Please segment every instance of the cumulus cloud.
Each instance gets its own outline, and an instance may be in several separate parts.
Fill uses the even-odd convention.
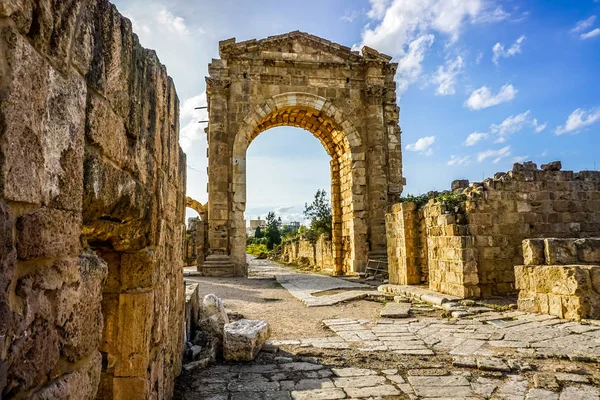
[[[493,94],[492,91],[487,86],[483,86],[480,88],[473,91],[468,99],[465,103],[465,106],[472,110],[479,110],[498,105],[502,103],[511,101],[515,98],[518,91],[514,88],[512,84],[506,84],[501,87],[497,94]]]
[[[504,121],[499,124],[492,124],[490,127],[490,131],[494,134],[499,135],[495,143],[502,143],[506,141],[507,137],[521,130],[526,126],[533,123],[530,117],[531,111],[529,110],[525,112],[514,116],[507,117]]]
[[[565,124],[557,127],[555,132],[557,135],[561,135],[569,133],[577,133],[586,127],[591,125],[600,120],[600,107],[594,110],[586,111],[580,108],[572,112],[569,116]]]
[[[506,50],[503,44],[497,43],[493,46],[493,63],[498,64],[500,58],[507,58],[512,57],[522,52],[521,46],[525,39],[525,35],[522,35],[513,43],[511,47]]]
[[[478,162],[482,162],[488,159],[492,159],[492,163],[497,163],[504,158],[511,156],[511,146],[507,146],[497,150],[488,150],[477,154],[477,158]]]
[[[575,26],[571,31],[573,33],[579,33],[584,31],[592,27],[594,24],[597,18],[594,14],[588,18],[584,20],[578,21]]]
[[[536,133],[540,133],[541,132],[547,127],[547,123],[541,124],[539,123],[537,119],[534,118],[532,122]]]
[[[170,32],[176,33],[180,35],[187,36],[190,32],[186,25],[185,20],[181,17],[176,16],[166,9],[163,9],[158,12],[157,17],[157,22],[167,28]]]
[[[591,31],[580,35],[580,38],[583,40],[595,37],[600,35],[600,28],[597,28]]]
[[[463,146],[472,146],[479,142],[480,141],[487,138],[489,134],[485,133],[474,132],[470,134],[469,134],[467,138],[463,144],[465,145]]]
[[[402,0],[370,0],[370,9],[366,15],[374,21],[365,27],[362,33],[362,45],[354,47],[370,46],[392,56],[399,66],[396,78],[399,82],[398,92],[401,93],[420,76],[422,63],[426,52],[433,42],[435,35],[443,35],[453,43],[459,38],[464,26],[468,23],[488,23],[505,19],[507,14],[499,7],[491,7],[492,2],[488,0],[464,0],[460,1],[432,0],[407,1]]]
[[[434,144],[436,137],[434,136],[423,137],[418,139],[415,143],[409,144],[406,146],[406,150],[411,151],[418,152],[425,155],[429,156],[429,155],[433,154],[433,149],[430,147]]]
[[[433,77],[433,82],[438,85],[436,91],[436,95],[451,95],[455,94],[455,86],[458,75],[463,72],[464,66],[464,62],[462,56],[458,56],[454,59],[448,60],[445,65],[439,66]]]
[[[276,207],[275,212],[276,214],[280,214],[287,213],[293,209],[295,207],[293,206],[281,206],[277,208]]]
[[[180,121],[182,127],[180,131],[180,144],[183,150],[186,151],[190,149],[194,141],[205,138],[204,129],[207,125],[206,123],[200,124],[199,121],[208,119],[208,113],[206,109],[198,110],[194,108],[207,105],[206,93],[202,93],[202,94],[185,99],[180,106]]]
[[[447,163],[447,165],[451,166],[460,165],[465,165],[469,163],[470,163],[471,156],[464,156],[462,157],[454,155],[453,156],[452,154],[450,159]]]

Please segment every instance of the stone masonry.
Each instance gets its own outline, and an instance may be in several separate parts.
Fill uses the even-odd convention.
[[[209,113],[208,142],[209,242],[208,255],[201,272],[207,275],[246,276],[245,242],[246,170],[246,151],[251,142],[262,132],[276,126],[293,126],[303,128],[318,138],[331,158],[331,192],[333,223],[332,239],[336,273],[356,273],[365,267],[369,252],[386,251],[385,214],[398,198],[404,184],[402,175],[399,115],[396,99],[394,77],[397,66],[389,57],[365,46],[361,53],[300,31],[241,43],[232,38],[219,43],[220,58],[209,65],[210,76],[206,78]]]
[[[574,320],[589,319],[600,319],[600,239],[595,238],[579,239],[532,239],[523,241],[524,266],[515,266],[516,286],[519,291],[519,309],[523,311],[550,314],[562,318]]]
[[[545,165],[540,169],[533,163],[515,164],[512,171],[497,174],[481,183],[474,183],[468,186],[468,181],[457,181],[453,186],[455,195],[464,194],[466,200],[459,204],[458,209],[447,209],[443,203],[432,200],[420,210],[408,203],[395,205],[387,218],[388,252],[391,284],[418,284],[419,276],[424,277],[423,269],[428,271],[428,284],[431,289],[462,297],[475,297],[515,293],[515,265],[523,265],[522,240],[530,238],[580,238],[600,236],[600,171],[561,171],[560,162]]]
[[[179,104],[174,85],[153,51],[141,47],[129,21],[121,16],[113,5],[104,0],[78,1],[9,0],[0,2],[0,225],[0,398],[159,399],[172,397],[174,377],[181,371],[184,298],[182,260],[185,206],[185,157],[178,145]]]
[[[315,243],[305,239],[300,239],[282,244],[282,259],[286,262],[305,265],[309,265],[319,270],[335,272],[335,261],[333,255],[333,246],[332,242],[327,235],[321,235]]]

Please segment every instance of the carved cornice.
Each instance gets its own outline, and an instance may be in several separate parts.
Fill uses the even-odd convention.
[[[231,84],[231,80],[227,79],[222,79],[206,77],[207,94],[225,94],[228,92],[230,84]]]

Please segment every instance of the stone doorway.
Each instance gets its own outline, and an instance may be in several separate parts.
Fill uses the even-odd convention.
[[[318,138],[331,158],[331,196],[333,219],[333,247],[336,274],[355,273],[363,270],[370,253],[386,252],[385,214],[401,193],[404,182],[402,175],[399,116],[393,79],[397,65],[389,57],[365,47],[361,54],[348,48],[305,33],[293,32],[288,34],[238,43],[233,38],[219,43],[221,60],[214,60],[209,66],[209,76],[206,80],[209,112],[208,141],[209,168],[208,241],[207,257],[201,268],[203,274],[213,276],[247,276],[245,252],[246,152],[249,145],[260,133],[277,126],[290,126],[303,128]]]

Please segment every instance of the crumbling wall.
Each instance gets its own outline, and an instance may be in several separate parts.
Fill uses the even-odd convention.
[[[469,227],[469,234],[473,237],[478,253],[478,269],[481,292],[485,295],[506,294],[514,291],[514,265],[523,265],[522,240],[529,238],[562,237],[583,237],[600,236],[600,171],[561,171],[559,162],[542,166],[541,171],[534,163],[516,164],[511,172],[496,174],[493,179],[488,179],[481,183],[474,184],[464,192],[469,196],[466,205],[466,216]]]
[[[454,181],[453,194],[460,203],[456,209],[446,209],[442,201],[431,200],[419,210],[406,210],[406,206],[396,205],[388,216],[388,254],[390,258],[390,276],[411,270],[404,265],[412,265],[417,255],[427,251],[428,278],[430,289],[459,296],[471,297],[510,294],[515,292],[515,280],[514,265],[523,265],[522,240],[530,238],[559,237],[587,237],[600,236],[600,171],[561,171],[560,161],[544,165],[539,170],[534,163],[515,164],[512,172],[495,174],[494,178],[468,186],[468,181]],[[421,211],[427,228],[423,229],[420,221]],[[412,252],[416,236],[418,249]],[[422,237],[427,237],[427,246]],[[407,259],[405,254],[412,254]]]
[[[183,303],[182,252],[184,225],[185,157],[178,145],[178,99],[172,82],[154,52],[141,47],[129,21],[105,0],[48,2],[19,0],[0,3],[0,225],[0,264],[0,389],[1,397],[62,398],[76,394],[78,399],[106,398],[119,399],[170,398],[174,379],[180,370],[183,335]]]
[[[326,270],[335,271],[335,262],[333,244],[327,235],[321,235],[314,244],[311,240],[301,239],[287,242],[282,245],[282,256],[284,261],[294,263],[311,266],[319,270]]]
[[[205,223],[198,217],[188,218],[188,224],[184,244],[184,264],[187,266],[194,266],[192,265],[200,266],[204,260],[205,236],[206,233],[205,228]]]
[[[515,266],[516,287],[520,290],[518,304],[519,310],[553,315],[566,319],[579,320],[583,318],[600,319],[600,238],[572,239],[532,239],[523,241],[524,265]]]

